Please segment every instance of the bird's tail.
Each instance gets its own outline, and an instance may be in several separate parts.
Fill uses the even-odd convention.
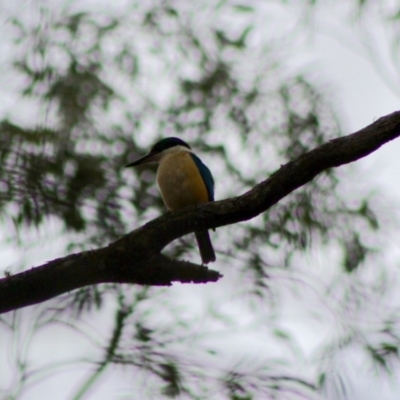
[[[206,229],[205,231],[199,231],[195,232],[195,234],[197,241],[199,249],[203,264],[208,264],[209,262],[213,262],[216,260],[216,256],[210,239],[209,233]]]

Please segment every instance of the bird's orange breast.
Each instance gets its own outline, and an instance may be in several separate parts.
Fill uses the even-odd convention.
[[[197,167],[189,153],[185,151],[177,151],[166,156],[162,159],[158,168],[157,176],[157,180],[164,202],[169,210],[174,211],[185,207],[191,205],[207,202],[209,201],[207,189],[202,177]]]

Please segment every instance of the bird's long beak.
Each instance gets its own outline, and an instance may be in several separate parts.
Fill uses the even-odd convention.
[[[144,156],[124,166],[126,167],[124,168],[137,166],[139,165],[153,162],[157,162],[157,159],[158,153],[154,153],[150,152]]]

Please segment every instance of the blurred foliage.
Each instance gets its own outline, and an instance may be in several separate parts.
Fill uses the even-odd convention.
[[[18,229],[45,226],[51,216],[57,218],[70,238],[69,249],[104,245],[164,211],[161,199],[154,185],[155,168],[138,169],[137,175],[122,172],[125,164],[146,151],[157,139],[172,135],[180,136],[204,155],[216,178],[217,199],[238,195],[266,178],[279,166],[341,134],[335,114],[317,88],[305,76],[284,76],[273,51],[254,44],[256,6],[221,1],[204,14],[202,5],[186,7],[181,1],[134,2],[121,14],[65,10],[59,14],[41,13],[38,19],[12,18],[15,54],[12,66],[22,79],[21,97],[37,111],[35,120],[13,116],[0,116],[0,211],[3,221],[11,220]],[[178,316],[166,326],[158,325],[141,308],[148,298],[147,290],[110,285],[84,288],[60,300],[55,319],[66,310],[74,310],[75,319],[94,307],[102,309],[105,294],[112,294],[118,303],[112,334],[92,375],[74,397],[81,399],[110,363],[143,369],[156,388],[155,397],[210,398],[211,387],[228,399],[285,398],[286,393],[315,393],[327,378],[322,372],[319,384],[289,373],[272,359],[259,369],[244,371],[238,368],[207,371],[207,364],[175,353],[173,345],[183,341],[177,331],[182,328],[190,351],[190,330]],[[269,302],[271,269],[291,268],[293,257],[309,249],[314,241],[343,249],[344,272],[355,274],[371,251],[364,243],[366,233],[379,227],[378,220],[368,201],[363,198],[348,199],[341,189],[341,171],[329,170],[309,184],[293,193],[259,219],[218,230],[214,239],[222,269],[225,265],[242,280],[240,291],[262,302]],[[374,359],[385,367],[386,357],[397,355],[397,344],[365,348]],[[183,257],[193,250],[193,238],[183,238],[167,250],[172,257]],[[220,24],[225,16],[237,19],[238,24]],[[211,358],[224,357],[216,351]],[[369,2],[359,2],[360,9]]]

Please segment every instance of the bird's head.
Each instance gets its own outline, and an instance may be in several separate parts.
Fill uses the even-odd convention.
[[[187,143],[180,139],[175,137],[169,137],[164,139],[163,139],[153,145],[149,153],[142,157],[126,165],[125,167],[131,167],[140,165],[148,163],[156,163],[160,161],[165,155],[173,151],[185,150],[186,151],[191,151],[190,147]]]

